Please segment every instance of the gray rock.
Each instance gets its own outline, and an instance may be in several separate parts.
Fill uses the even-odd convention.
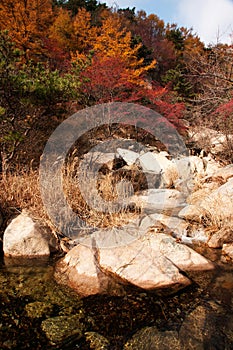
[[[3,240],[3,247],[4,255],[10,257],[29,257],[50,256],[50,238],[53,237],[52,232],[50,236],[49,236],[47,231],[31,218],[27,213],[24,212],[10,222],[4,233]]]
[[[144,173],[147,174],[151,174],[149,173],[160,175],[160,183],[156,182],[157,186],[155,187],[167,188],[171,187],[177,179],[178,177],[178,171],[176,166],[174,162],[170,161],[167,157],[167,152],[163,152],[157,153],[148,152],[139,157],[138,162],[142,168]]]

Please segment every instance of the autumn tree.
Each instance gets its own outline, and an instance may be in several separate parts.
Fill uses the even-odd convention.
[[[8,30],[12,39],[23,52],[25,57],[32,56],[36,56],[40,54],[42,50],[42,39],[46,34],[52,18],[52,5],[51,0],[17,0],[19,1],[11,0],[1,0],[0,5],[0,30]]]
[[[62,8],[59,8],[57,15],[54,20],[49,30],[49,38],[56,43],[61,48],[66,52],[70,52],[70,51],[75,49],[76,47],[76,43],[74,31],[73,21],[71,17],[71,14],[66,10]]]
[[[138,83],[144,83],[140,78],[144,73],[151,69],[155,67],[157,61],[152,61],[150,65],[144,65],[144,58],[138,58],[138,53],[141,47],[141,43],[134,46],[132,44],[132,36],[131,32],[126,30],[126,28],[122,28],[122,24],[120,19],[117,14],[112,14],[104,20],[101,27],[97,29],[97,34],[96,38],[94,42],[93,49],[96,54],[100,54],[106,57],[117,57],[121,58],[123,62],[125,62],[127,68],[131,70],[131,80],[138,79]]]
[[[77,50],[79,53],[86,52],[92,48],[94,40],[96,40],[97,31],[96,28],[91,25],[91,13],[86,10],[85,8],[80,8],[82,9],[79,9],[77,14],[74,18],[73,26],[74,28],[74,32]]]
[[[147,15],[145,11],[139,11],[136,16],[134,21],[131,26],[133,35],[141,39],[141,41],[144,47],[144,51],[145,55],[144,60],[149,61],[155,59],[157,63],[155,69],[150,72],[151,78],[161,82],[161,78],[166,72],[168,70],[176,65],[176,55],[174,45],[166,36],[166,30],[164,22],[157,15],[153,14]]]

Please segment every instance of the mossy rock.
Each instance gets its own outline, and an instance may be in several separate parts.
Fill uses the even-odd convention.
[[[177,350],[181,350],[180,342],[179,341],[177,332],[171,331],[159,332],[156,327],[146,327],[135,333],[133,337],[124,345],[124,350],[171,350],[169,349]]]
[[[59,316],[51,318],[45,319],[47,320],[42,321],[41,328],[45,333],[47,338],[52,345],[60,344],[71,338],[75,336],[76,340],[80,339],[85,331],[85,326],[83,322],[83,313],[71,316]]]
[[[108,350],[110,349],[110,345],[108,340],[103,336],[95,332],[86,332],[85,335],[87,341],[90,345],[90,349],[99,350]]]
[[[37,302],[28,303],[25,307],[25,310],[28,317],[33,318],[39,318],[45,316],[49,316],[51,315],[53,311],[53,307],[50,303],[46,302],[35,301]]]

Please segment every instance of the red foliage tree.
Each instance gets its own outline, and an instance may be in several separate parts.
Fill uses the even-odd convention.
[[[186,130],[180,119],[183,116],[185,108],[183,103],[173,103],[172,94],[165,88],[163,88],[157,84],[151,83],[144,80],[144,84],[140,83],[133,79],[130,71],[126,66],[125,62],[119,57],[104,57],[106,58],[95,56],[92,61],[92,64],[85,69],[82,73],[82,78],[83,82],[82,87],[82,92],[86,99],[86,103],[89,104],[109,102],[117,101],[138,103],[149,107],[160,113],[165,117],[179,130]]]

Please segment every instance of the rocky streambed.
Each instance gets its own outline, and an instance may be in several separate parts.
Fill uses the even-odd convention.
[[[94,157],[100,176],[100,184],[116,178],[118,197],[123,208],[133,207],[140,208],[140,217],[131,221],[121,227],[111,228],[98,228],[89,232],[80,229],[77,237],[62,236],[51,231],[32,216],[29,211],[24,211],[10,222],[3,234],[3,258],[0,269],[1,297],[0,334],[0,349],[113,349],[117,350],[190,349],[233,349],[233,258],[232,209],[233,165],[223,166],[211,157],[183,157],[173,160],[167,152],[155,150],[148,152],[125,149],[118,149],[116,154],[97,153],[91,154],[92,164]],[[55,191],[45,195],[51,195],[55,201],[51,209],[57,212]],[[86,192],[87,200],[91,199],[91,192]],[[108,158],[98,164],[100,157]],[[134,182],[128,183],[133,173]]]
[[[128,289],[126,294],[122,296],[94,295],[81,298],[69,288],[57,284],[54,278],[54,265],[59,257],[43,261],[17,261],[13,260],[1,262],[0,273],[1,303],[0,326],[0,349],[9,349],[113,349],[117,350],[124,349],[149,349],[233,349],[233,266],[219,260],[219,253],[206,248],[205,255],[215,263],[215,270],[195,272],[188,276],[192,278],[193,283],[181,291],[169,296],[162,296],[155,293],[139,289],[133,290]]]

